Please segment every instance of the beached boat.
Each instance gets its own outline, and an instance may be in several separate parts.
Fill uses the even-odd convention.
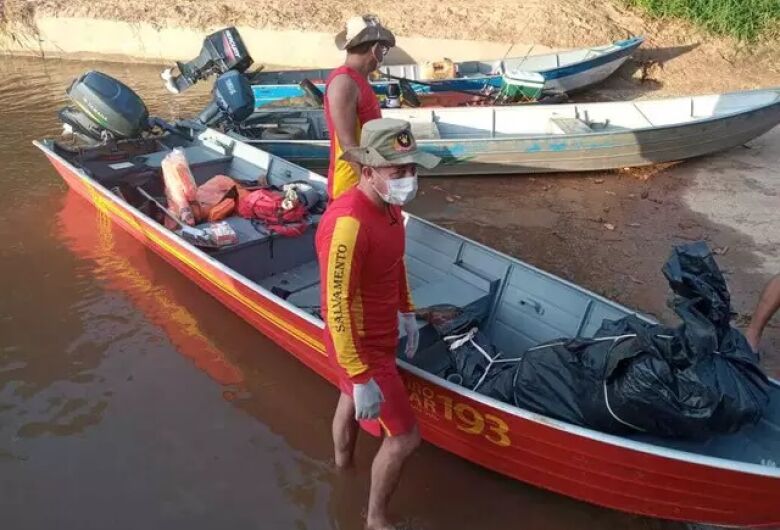
[[[424,66],[417,64],[383,66],[379,72],[408,80],[415,92],[422,93],[459,90],[479,91],[487,87],[501,88],[504,74],[513,79],[515,84],[527,86],[529,94],[537,94],[541,92],[559,92],[567,93],[586,88],[603,81],[620,67],[643,42],[643,37],[634,37],[602,46],[583,48],[554,53],[485,61],[467,61],[454,63],[458,76],[446,79],[426,79]],[[305,96],[299,83],[306,78],[323,90],[324,82],[331,70],[327,69],[264,71],[252,75],[251,79],[257,108],[275,101]],[[385,95],[389,80],[379,78],[372,83],[378,95]],[[420,81],[426,84],[414,83]]]
[[[780,524],[780,470],[777,465],[780,448],[780,385],[773,381],[770,406],[760,422],[731,435],[717,436],[702,443],[658,438],[646,435],[614,436],[571,425],[500,402],[447,381],[427,370],[442,354],[431,326],[419,321],[422,348],[412,362],[399,357],[398,361],[425,440],[463,458],[513,478],[575,498],[619,510],[670,519],[725,525],[770,526]],[[198,185],[220,173],[248,185],[263,177],[274,186],[305,179],[324,194],[325,178],[214,130],[170,132],[161,135],[75,149],[52,139],[35,142],[70,187],[206,291],[328,381],[336,381],[322,345],[323,323],[319,316],[319,273],[313,244],[317,215],[303,236],[288,239],[257,228],[246,219],[231,216],[227,221],[239,235],[239,243],[215,251],[198,248],[145,213],[146,195],[161,197],[161,161],[175,147],[183,147]],[[487,308],[481,319],[481,329],[498,348],[510,354],[559,336],[591,336],[605,318],[616,319],[632,311],[564,280],[414,216],[407,215],[407,266],[412,293],[418,307],[449,303],[461,307],[473,304]]]
[[[773,128],[780,122],[780,88],[715,95],[707,95],[642,101],[501,107],[410,109],[383,109],[383,116],[405,119],[411,123],[421,148],[443,158],[443,163],[426,174],[445,175],[541,173],[545,172],[605,170],[677,161],[713,153],[741,145]],[[288,160],[316,171],[323,171],[328,167],[329,149],[328,132],[322,111],[318,109],[268,109],[258,111],[230,131],[232,135]]]

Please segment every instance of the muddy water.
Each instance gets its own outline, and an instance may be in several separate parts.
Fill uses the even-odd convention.
[[[0,529],[324,528],[359,529],[365,509],[369,463],[378,443],[364,437],[359,444],[357,469],[341,475],[332,468],[329,421],[337,395],[332,388],[217,303],[67,190],[45,160],[30,144],[32,139],[59,133],[55,112],[63,104],[63,90],[75,75],[94,67],[125,80],[143,96],[154,113],[165,118],[196,112],[206,100],[205,87],[176,98],[163,93],[157,68],[2,58],[0,64],[0,395]],[[516,180],[434,180],[424,184],[417,212],[637,307],[663,314],[663,287],[654,280],[669,243],[652,224],[663,218],[652,201],[633,203],[646,187],[657,202],[682,195],[680,177],[660,177],[658,187],[633,175],[604,175],[604,182],[558,177]],[[551,529],[585,528],[672,529],[681,525],[631,516],[580,503],[488,472],[425,444],[410,462],[392,506],[404,529],[498,528]],[[677,231],[692,237],[712,226],[677,199],[672,202]],[[726,226],[715,233],[734,242],[728,259],[750,259]],[[766,273],[740,277],[746,292]],[[602,216],[618,225],[605,238]],[[623,226],[640,215],[643,225]]]

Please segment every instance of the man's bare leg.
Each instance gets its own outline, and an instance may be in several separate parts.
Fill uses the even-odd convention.
[[[339,399],[333,420],[332,429],[334,444],[335,463],[338,468],[345,468],[352,464],[353,458],[359,426],[358,422],[355,419],[355,409],[354,402],[351,396],[342,392]]]
[[[754,351],[758,351],[759,342],[764,329],[769,321],[780,308],[780,275],[775,275],[765,287],[754,312],[749,326],[745,334],[747,339]]]
[[[404,463],[420,443],[420,435],[416,426],[411,432],[405,434],[391,437],[385,437],[374,459],[372,466],[368,513],[366,526],[367,530],[388,530],[393,528],[388,519],[387,512],[389,500],[399,481]]]

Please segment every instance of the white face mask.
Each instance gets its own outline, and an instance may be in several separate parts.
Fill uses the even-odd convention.
[[[417,175],[389,180],[385,181],[387,188],[387,193],[382,193],[374,187],[375,190],[385,202],[395,205],[405,205],[415,198],[418,187]]]

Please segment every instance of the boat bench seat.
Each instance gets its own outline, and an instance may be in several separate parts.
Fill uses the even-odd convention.
[[[467,281],[452,276],[419,285],[412,290],[412,298],[416,307],[421,308],[437,305],[448,304],[474,311],[477,319],[486,317],[489,309],[492,290],[481,288]],[[258,281],[261,286],[284,298],[295,306],[308,310],[320,308],[320,286],[319,267],[316,259],[295,267],[263,278]],[[420,347],[424,348],[436,342],[438,337],[435,331],[423,320],[418,320],[417,325],[421,332]],[[403,349],[405,334],[399,322],[401,351]]]
[[[252,281],[261,282],[266,278],[292,269],[315,259],[314,238],[320,216],[314,216],[307,230],[299,237],[287,237],[270,233],[263,225],[237,216],[233,216],[224,220],[235,230],[239,243],[210,252],[213,257],[227,266],[232,268]]]
[[[460,307],[466,307],[489,297],[490,293],[476,287],[465,281],[453,277],[449,277],[444,279],[421,285],[412,291],[412,298],[414,303],[417,308],[422,308],[437,305],[445,304]]]
[[[171,151],[159,151],[146,155],[139,155],[124,160],[98,159],[83,162],[83,167],[99,182],[105,185],[116,185],[126,177],[142,174],[151,170],[160,174],[162,160]],[[225,155],[199,146],[184,148],[188,163],[196,182],[201,183],[219,173],[226,173],[233,159],[233,155]]]
[[[265,228],[262,222],[253,221],[239,216],[230,216],[224,220],[234,229],[238,237],[238,243],[216,252],[233,251],[249,246],[263,243],[275,236]],[[309,230],[315,229],[321,217],[317,215],[311,218]],[[209,223],[197,226],[204,227]]]
[[[592,133],[594,132],[588,124],[581,120],[576,118],[556,117],[551,117],[550,121],[560,134],[577,134]]]
[[[265,278],[258,282],[260,286],[287,300],[294,305],[305,309],[319,307],[320,293],[319,265],[315,259],[297,267],[274,274]]]
[[[228,162],[232,161],[233,156],[218,152],[200,145],[191,146],[183,148],[189,167]],[[149,167],[161,167],[162,161],[169,153],[168,151],[163,151],[151,154],[144,157],[144,164]]]

